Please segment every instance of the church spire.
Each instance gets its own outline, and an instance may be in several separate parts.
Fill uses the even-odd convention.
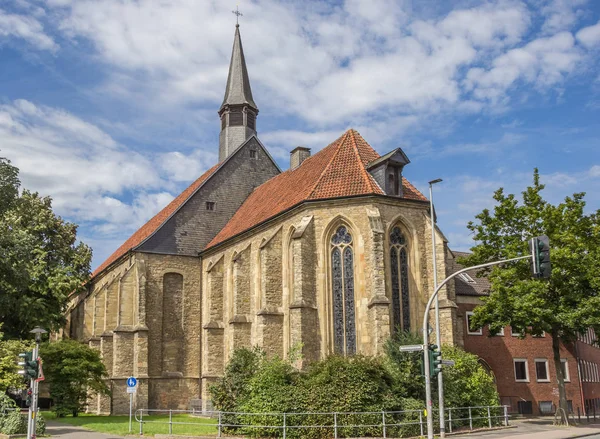
[[[219,151],[219,161],[223,160],[248,138],[256,132],[256,117],[259,109],[253,99],[239,29],[239,24],[236,24],[234,40],[229,70],[224,99],[218,113],[221,120],[221,127]]]

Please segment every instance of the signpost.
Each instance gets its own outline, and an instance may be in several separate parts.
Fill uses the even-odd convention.
[[[133,398],[133,394],[136,393],[137,385],[137,379],[133,376],[128,378],[126,382],[127,386],[127,392],[130,396],[130,400],[129,421],[129,433],[133,432],[132,431],[132,412]]]

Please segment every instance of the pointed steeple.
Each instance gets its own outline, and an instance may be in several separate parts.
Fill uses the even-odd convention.
[[[251,136],[256,133],[256,118],[259,110],[253,98],[239,30],[239,24],[236,24],[235,34],[229,70],[224,99],[218,113],[221,120],[221,127],[219,151],[219,160],[222,161],[240,145]]]
[[[239,24],[236,24],[235,34],[225,94],[221,109],[226,105],[239,105],[248,104],[258,111],[258,108],[253,99],[251,88],[244,55],[239,28]]]

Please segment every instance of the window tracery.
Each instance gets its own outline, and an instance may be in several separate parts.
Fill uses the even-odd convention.
[[[410,307],[409,290],[408,267],[408,255],[407,242],[400,228],[395,226],[390,233],[390,257],[391,273],[392,295],[392,312],[394,331],[400,329],[407,331],[410,330]]]
[[[331,239],[332,290],[333,300],[334,352],[338,354],[353,355],[356,351],[355,303],[354,298],[354,269],[353,238],[345,225],[337,228]]]

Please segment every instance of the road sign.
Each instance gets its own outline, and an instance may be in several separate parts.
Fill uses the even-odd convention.
[[[400,346],[400,352],[413,352],[422,351],[424,350],[423,345],[403,345],[405,346]]]
[[[130,388],[135,388],[137,385],[137,379],[134,377],[129,377],[127,380],[127,387]]]
[[[127,387],[127,392],[128,394],[132,394],[136,393],[136,387]]]

